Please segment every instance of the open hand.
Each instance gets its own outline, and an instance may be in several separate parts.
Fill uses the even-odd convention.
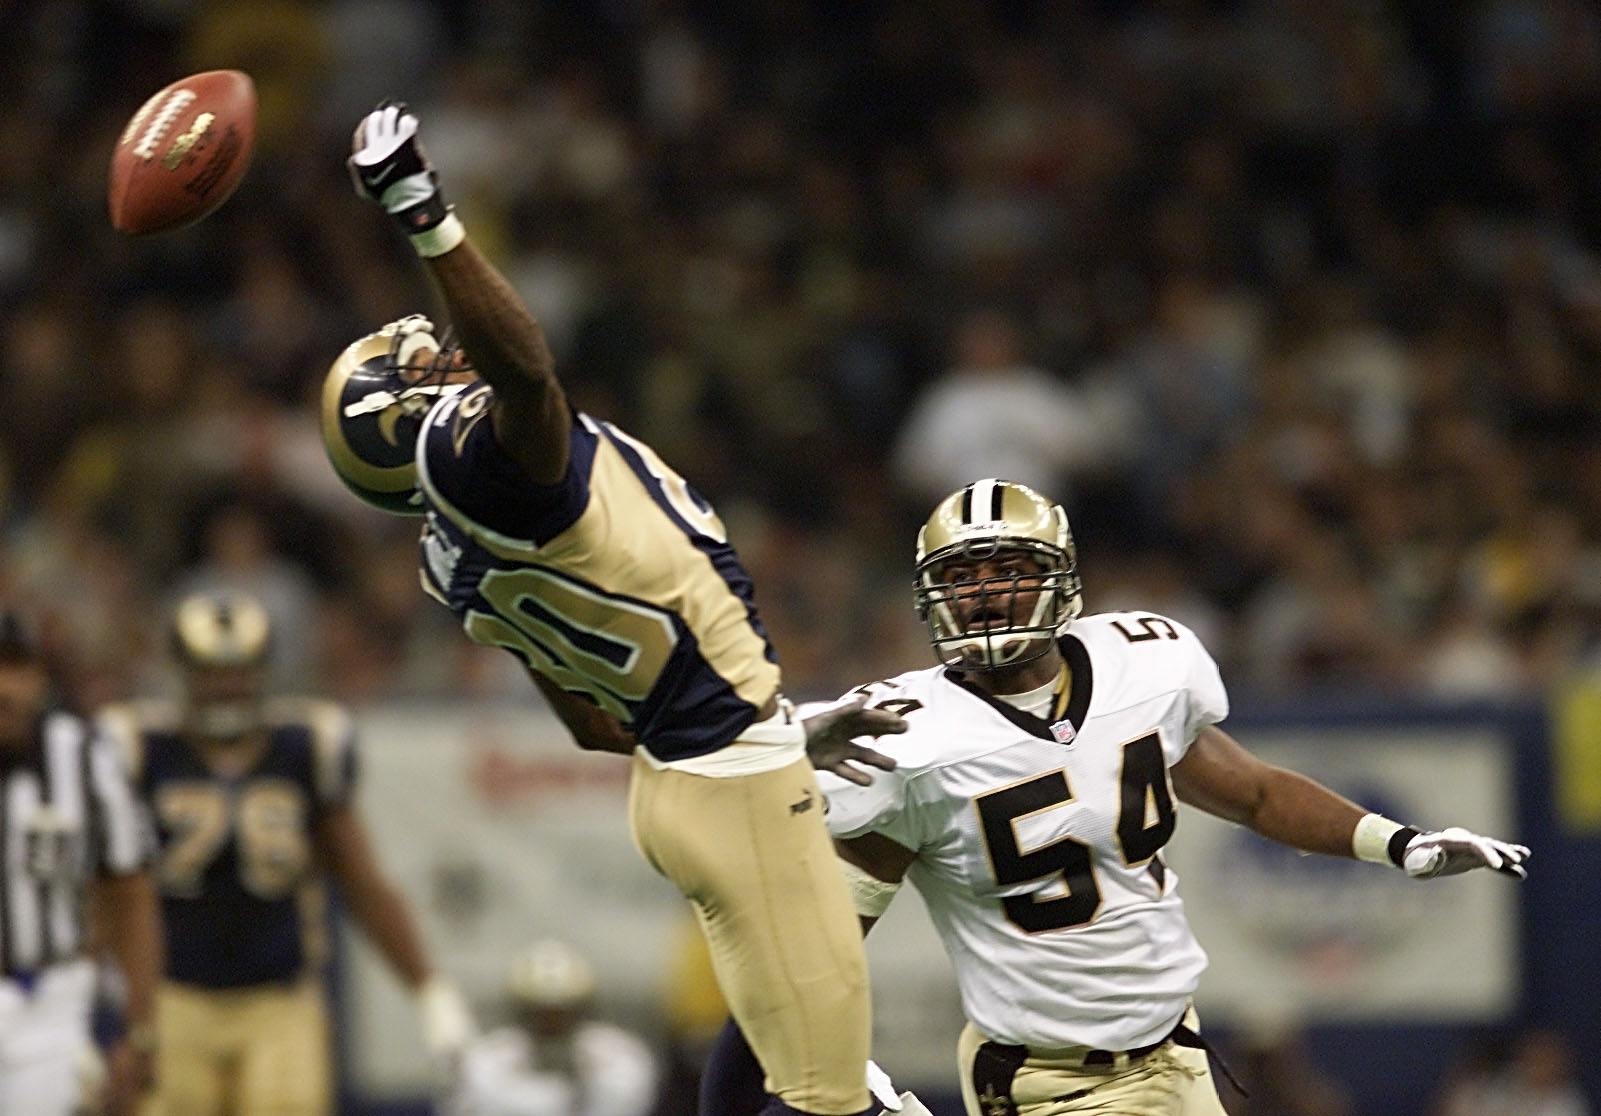
[[[1442,831],[1419,834],[1408,843],[1402,857],[1402,866],[1409,875],[1418,878],[1452,875],[1483,867],[1524,879],[1527,875],[1523,862],[1531,855],[1528,847],[1478,835],[1459,827],[1451,827]]]
[[[854,784],[865,786],[871,784],[872,776],[853,764],[862,764],[888,771],[897,765],[891,757],[856,742],[859,737],[903,733],[908,728],[904,718],[887,710],[866,707],[867,697],[863,696],[849,703],[831,707],[804,720],[807,753],[814,768],[828,771]]]

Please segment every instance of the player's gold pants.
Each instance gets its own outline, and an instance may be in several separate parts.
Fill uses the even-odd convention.
[[[331,1073],[327,1014],[321,985],[308,979],[295,985],[213,990],[167,982],[158,992],[156,1020],[159,1045],[156,1090],[141,1116],[326,1116],[331,1110]]]
[[[862,1112],[871,1103],[864,1077],[870,1042],[869,987],[861,929],[824,823],[823,800],[810,765],[804,760],[776,771],[720,779],[653,767],[636,755],[630,789],[630,820],[635,843],[651,865],[674,882],[692,903],[708,943],[716,976],[731,1010],[766,1073],[768,1090],[803,1112],[840,1116]]]
[[[987,1086],[985,1094],[980,1094],[975,1079],[975,1061],[986,1039],[969,1023],[959,1037],[958,1050],[964,1103],[968,1116],[987,1116],[1015,1112],[1017,1116],[1069,1116],[1074,1113],[1094,1113],[1109,1116],[1227,1116],[1215,1089],[1206,1051],[1169,1042],[1143,1058],[1119,1061],[1109,1066],[1082,1066],[1082,1056],[1043,1057],[1032,1051],[1010,1074],[1010,1082]],[[1184,1018],[1193,1030],[1197,1024],[1193,1009]]]

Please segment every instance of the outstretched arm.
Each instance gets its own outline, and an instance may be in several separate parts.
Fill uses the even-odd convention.
[[[496,391],[492,418],[498,442],[537,484],[555,484],[565,474],[569,453],[568,433],[572,420],[565,394],[554,372],[554,363],[540,325],[506,280],[469,239],[464,239],[455,249],[425,261],[450,311],[450,316],[473,367]]]
[[[1369,812],[1304,775],[1261,762],[1215,725],[1200,732],[1183,759],[1170,770],[1175,791],[1182,801],[1277,841],[1304,851],[1392,863],[1416,877],[1454,874],[1482,866],[1522,878],[1529,849],[1453,827],[1439,832],[1421,832]]]
[[[856,785],[866,786],[872,783],[872,776],[856,765],[863,764],[887,771],[893,770],[896,765],[893,759],[876,750],[855,742],[860,738],[902,733],[908,730],[904,717],[885,709],[868,707],[866,695],[848,702],[831,706],[804,719],[807,754],[814,768],[828,771]]]
[[[349,166],[359,194],[381,205],[408,235],[440,291],[471,365],[495,391],[493,421],[498,442],[537,484],[554,484],[564,475],[569,455],[568,435],[572,418],[541,327],[498,269],[473,244],[439,192],[437,177],[418,138],[418,118],[401,103],[385,103],[362,119],[355,132]]]
[[[1247,828],[1263,836],[1304,851],[1337,856],[1353,856],[1352,835],[1365,810],[1304,775],[1262,762],[1239,745],[1233,738],[1214,726],[1207,726],[1199,734],[1182,760],[1170,770],[1175,791],[1182,801]]]

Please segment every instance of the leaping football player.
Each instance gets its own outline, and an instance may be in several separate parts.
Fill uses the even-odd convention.
[[[459,616],[470,639],[515,653],[581,747],[633,755],[629,820],[638,849],[691,902],[706,937],[721,990],[748,1033],[774,1096],[767,1112],[839,1116],[868,1112],[869,995],[864,952],[848,890],[835,864],[813,766],[854,782],[872,782],[861,764],[888,770],[892,761],[851,739],[901,730],[901,718],[858,701],[803,722],[782,692],[778,659],[756,611],[753,587],[716,513],[650,446],[569,404],[539,324],[446,206],[418,138],[418,118],[402,105],[386,103],[360,121],[349,165],[359,193],[381,205],[407,235],[444,299],[459,345],[420,316],[398,322],[347,347],[327,375],[322,404],[323,435],[334,469],[356,494],[389,511],[422,515],[421,568],[425,589]]]

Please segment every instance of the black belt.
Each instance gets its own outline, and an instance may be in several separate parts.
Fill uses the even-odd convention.
[[[986,1041],[978,1048],[972,1070],[973,1082],[984,1116],[1015,1116],[1017,1109],[1010,1096],[1013,1077],[1028,1059],[1059,1060],[1066,1051],[1062,1049],[1039,1048]],[[1131,1063],[1144,1059],[1168,1043],[1207,1051],[1217,1062],[1222,1073],[1243,1096],[1245,1091],[1228,1068],[1199,1034],[1185,1025],[1182,1019],[1157,1042],[1123,1051],[1089,1049],[1078,1058],[1080,1066],[1114,1066],[1120,1057]],[[1056,1100],[1078,1099],[1091,1093],[1092,1088]]]
[[[1170,1041],[1177,1045],[1200,1049],[1207,1048],[1198,1035],[1181,1021],[1174,1028],[1160,1039],[1150,1044],[1119,1052],[1092,1048],[1084,1054],[1081,1064],[1085,1066],[1104,1066],[1116,1064],[1120,1056],[1132,1062],[1143,1059]]]

